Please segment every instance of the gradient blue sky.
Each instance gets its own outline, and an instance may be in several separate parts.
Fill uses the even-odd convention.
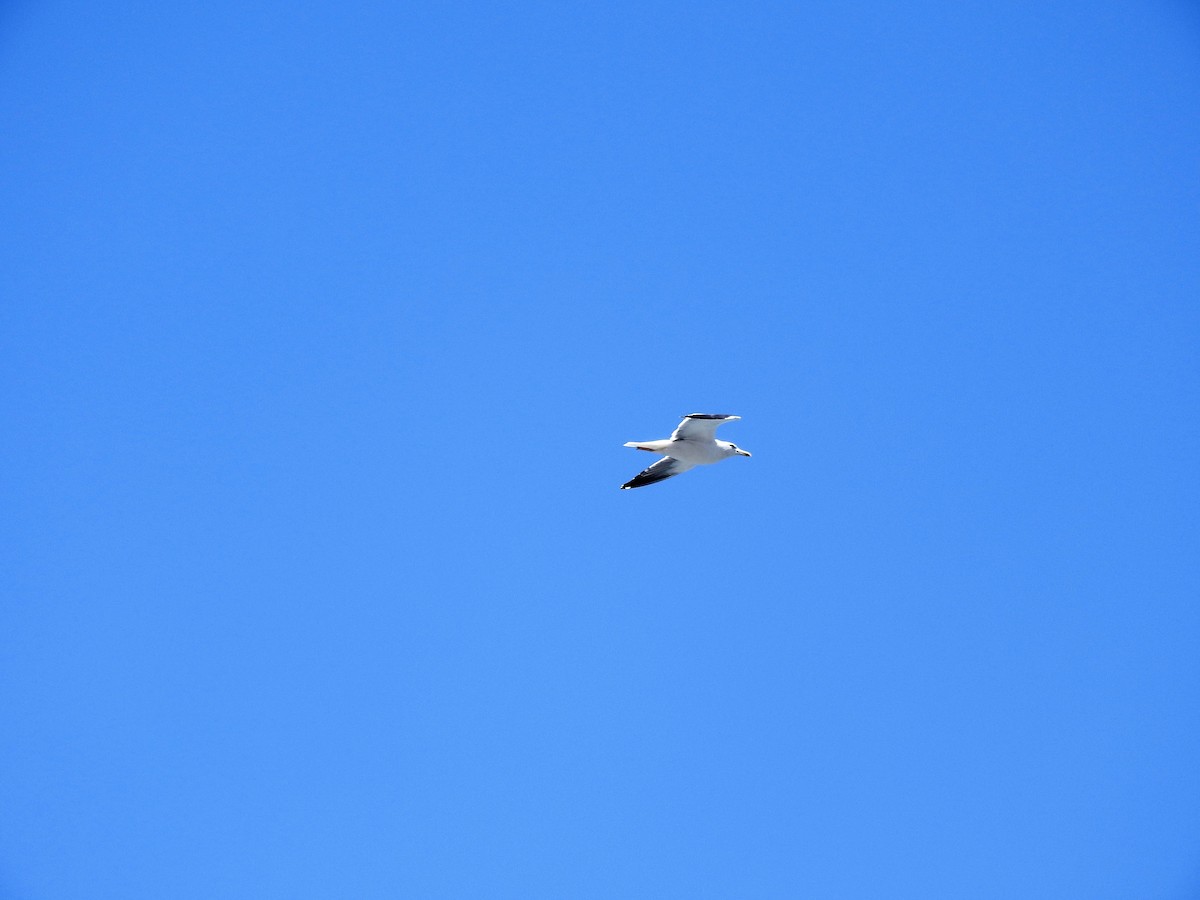
[[[1187,2],[647,3],[94,3],[28,0],[0,10],[2,478],[0,648],[0,896],[5,900],[100,898],[824,898],[1183,900],[1200,896],[1200,14]],[[722,434],[755,453],[642,490],[616,489],[648,461],[621,443],[664,436],[687,411],[741,414]]]

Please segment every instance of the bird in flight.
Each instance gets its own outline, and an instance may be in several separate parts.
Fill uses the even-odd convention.
[[[627,489],[643,487],[680,474],[698,465],[712,464],[736,455],[750,457],[750,453],[731,443],[714,439],[716,430],[724,422],[740,420],[740,416],[693,413],[686,416],[668,439],[642,442],[626,442],[624,446],[650,452],[663,454],[663,458],[654,463],[620,488]]]

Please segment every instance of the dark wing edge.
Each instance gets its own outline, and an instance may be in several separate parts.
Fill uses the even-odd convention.
[[[622,490],[642,487],[668,479],[688,470],[694,466],[670,457],[664,457],[621,486]]]

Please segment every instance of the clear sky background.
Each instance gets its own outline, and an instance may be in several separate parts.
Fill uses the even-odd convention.
[[[25,2],[0,10],[0,341],[3,387],[0,649],[0,896],[5,900],[281,898],[996,898],[1187,900],[1200,892],[1200,9],[1184,2],[493,3]],[[621,443],[663,437],[690,411],[740,414],[721,434],[754,453],[634,492],[617,488],[649,461]]]

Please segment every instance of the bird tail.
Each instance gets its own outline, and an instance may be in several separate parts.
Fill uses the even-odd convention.
[[[666,447],[670,444],[670,440],[659,440],[661,441],[639,442],[626,442],[623,446],[651,452],[664,453]]]

